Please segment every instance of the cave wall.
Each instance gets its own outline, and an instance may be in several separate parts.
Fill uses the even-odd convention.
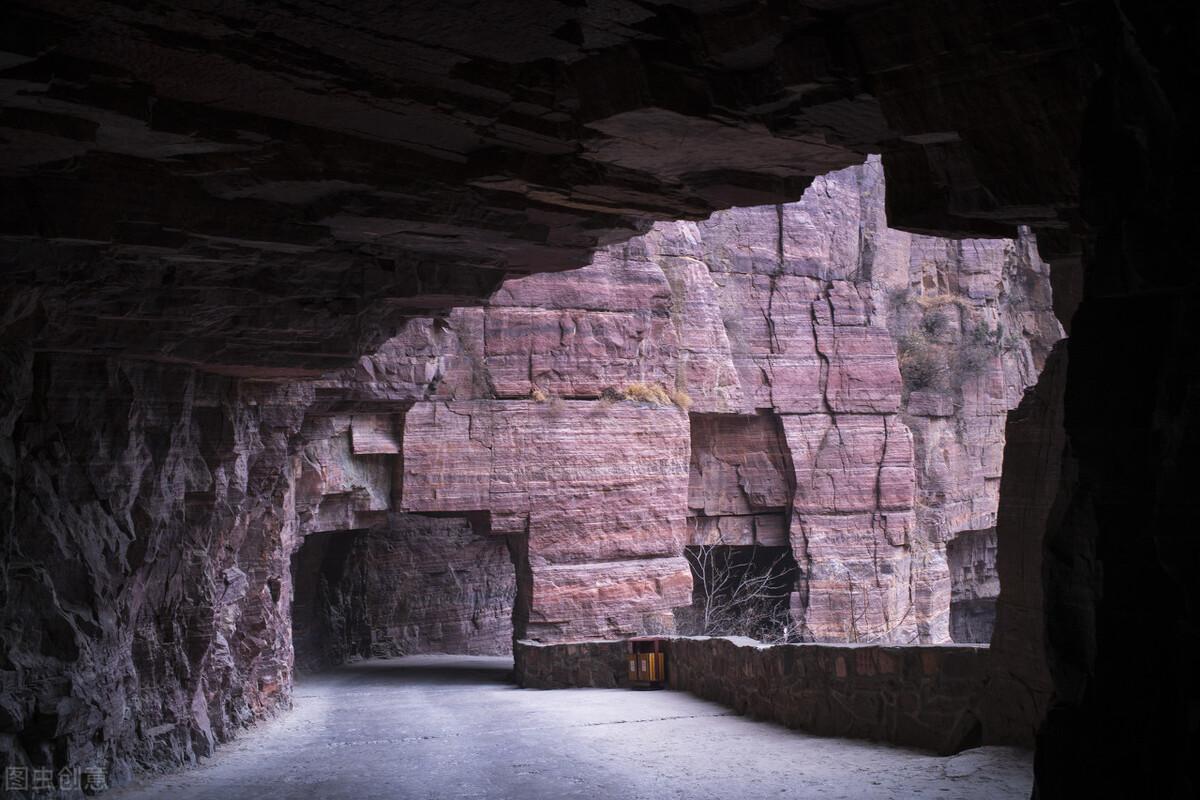
[[[65,766],[101,769],[110,784],[120,784],[136,772],[196,761],[245,726],[289,705],[293,676],[291,557],[307,535],[348,538],[336,542],[342,553],[357,552],[371,567],[349,572],[340,594],[354,610],[318,660],[302,661],[302,667],[361,655],[438,650],[502,652],[511,648],[511,610],[516,576],[505,538],[483,539],[466,520],[437,520],[392,513],[402,412],[423,389],[424,347],[439,341],[421,321],[419,347],[409,350],[400,336],[369,380],[370,360],[315,382],[277,383],[245,380],[174,366],[79,354],[34,352],[19,335],[5,339],[2,417],[4,583],[0,639],[3,643],[0,752],[4,766],[59,769]],[[19,303],[5,330],[35,329],[46,320]]]
[[[4,352],[2,519],[4,566],[0,661],[2,672],[0,752],[5,765],[57,769],[67,765],[102,768],[110,783],[120,783],[136,769],[153,769],[209,754],[240,727],[288,705],[292,680],[289,552],[296,542],[294,449],[310,393],[303,387],[255,387],[188,369],[8,348]]]
[[[1065,455],[1047,529],[1043,577],[1048,664],[1056,694],[1039,735],[1035,774],[1038,796],[1065,797],[1075,792],[1194,796],[1199,788],[1193,765],[1200,756],[1200,702],[1190,685],[1200,670],[1196,566],[1200,561],[1200,542],[1194,523],[1197,502],[1187,468],[1200,440],[1200,358],[1195,323],[1200,303],[1190,239],[1200,114],[1194,89],[1200,23],[1189,3],[1107,6],[1086,45],[1102,70],[1092,92],[1080,156],[1085,234],[1081,241],[1083,276],[1079,307],[1073,316],[1063,388]],[[1131,629],[1148,648],[1135,654],[1127,648]]]
[[[1046,533],[1053,520],[1066,437],[1062,422],[1069,339],[1055,345],[1036,384],[1008,416],[1000,503],[996,524],[995,570],[999,579],[999,594],[993,599],[995,608],[984,709],[990,739],[997,742],[1029,745],[1046,715],[1054,690],[1048,666],[1043,581],[1047,559],[1045,555]]]

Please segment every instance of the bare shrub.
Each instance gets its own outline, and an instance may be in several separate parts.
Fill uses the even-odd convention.
[[[956,379],[959,384],[969,378],[981,374],[993,359],[993,354],[989,349],[975,345],[966,345],[958,351],[955,364]]]
[[[1003,325],[998,325],[993,331],[983,320],[979,320],[968,334],[968,342],[973,345],[988,349],[997,354],[1003,349],[1004,335]]]
[[[708,544],[685,548],[685,557],[692,569],[694,586],[692,607],[676,610],[677,629],[684,635],[746,636],[770,643],[786,642],[792,635],[788,602],[796,577],[796,564],[787,548],[736,547],[719,544]],[[780,550],[772,557],[770,551]]]
[[[942,336],[949,330],[950,324],[946,315],[941,310],[933,310],[925,313],[922,318],[920,324],[921,331],[929,338],[936,338]]]
[[[890,313],[894,315],[899,313],[903,308],[911,303],[910,292],[906,286],[902,288],[894,288],[888,291],[887,296],[887,303]]]
[[[991,330],[984,321],[980,320],[968,331],[961,348],[956,355],[955,368],[956,378],[959,383],[984,371],[994,359],[1000,355],[1004,347],[1004,334],[1002,326]]]

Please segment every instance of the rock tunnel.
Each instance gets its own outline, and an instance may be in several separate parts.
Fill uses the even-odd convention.
[[[0,767],[102,770],[109,784],[192,762],[291,706],[295,675],[345,661],[426,652],[513,653],[526,685],[600,685],[623,637],[682,631],[704,580],[687,554],[708,547],[788,555],[780,636],[800,648],[738,649],[728,640],[677,639],[678,687],[795,726],[884,739],[849,694],[850,721],[837,728],[828,697],[920,673],[931,734],[890,729],[902,741],[955,749],[988,742],[1035,747],[1034,796],[1194,796],[1197,539],[1183,465],[1197,443],[1196,283],[1187,234],[1194,159],[1196,11],[1184,3],[887,1],[407,3],[364,10],[348,3],[173,4],[15,0],[0,25],[0,265],[0,510],[4,538],[0,667]],[[716,680],[723,668],[771,674],[800,662],[817,679],[788,702]],[[572,646],[572,675],[558,673],[559,644]]]

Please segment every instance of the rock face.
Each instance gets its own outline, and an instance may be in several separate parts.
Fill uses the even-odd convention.
[[[687,604],[691,589],[690,575],[681,554],[686,541],[687,417],[676,409],[580,401],[541,403],[534,401],[434,401],[415,405],[406,417],[404,509],[425,512],[489,512],[491,533],[518,534],[525,548],[518,563],[522,594],[528,601],[516,623],[517,635],[562,640],[585,637],[626,635],[668,624],[672,607]]]
[[[320,382],[277,386],[200,373],[189,368],[8,350],[2,355],[11,390],[3,395],[6,544],[0,660],[0,754],[5,765],[30,768],[97,767],[115,784],[134,772],[196,760],[243,726],[288,706],[293,674],[293,596],[297,601],[301,668],[357,656],[421,651],[506,652],[511,646],[511,621],[516,575],[505,538],[479,536],[466,520],[417,518],[393,512],[393,481],[403,407],[395,399],[420,393],[398,377],[364,394],[353,370]],[[336,411],[337,403],[360,409],[353,414]],[[325,546],[300,546],[307,535]]]
[[[125,514],[106,494],[180,504],[175,483],[141,484],[164,469],[125,470],[91,502],[69,500],[75,480],[30,490],[31,476],[125,463],[115,450],[94,457],[101,416],[139,430],[157,419],[122,413],[124,400],[163,410],[186,408],[188,383],[217,385],[171,364],[254,377],[308,375],[352,362],[395,333],[405,315],[482,298],[508,269],[560,268],[584,262],[594,243],[618,240],[649,219],[703,218],[714,207],[796,200],[811,175],[884,151],[892,224],[925,232],[1010,231],[997,223],[1032,224],[1057,276],[1086,277],[1071,293],[1055,293],[1064,322],[1081,299],[1061,387],[1069,438],[1060,440],[1047,411],[1041,444],[1027,441],[1030,476],[1061,475],[1056,497],[1042,494],[1011,521],[1046,522],[1045,603],[1017,598],[1012,618],[1045,615],[1048,662],[1058,698],[1041,735],[1036,771],[1038,797],[1195,795],[1197,633],[1195,497],[1182,467],[1197,448],[1196,279],[1192,231],[1198,132],[1195,20],[1191,3],[905,1],[675,4],[532,0],[502,14],[475,4],[413,3],[373,13],[368,27],[340,0],[233,6],[23,0],[4,7],[2,74],[0,369],[0,519],[4,519],[5,606],[1,753],[32,753],[53,767],[90,750],[112,753],[117,764],[158,735],[96,704],[85,720],[57,699],[114,693],[116,671],[88,667],[105,636],[130,643],[137,618],[118,612],[142,584],[136,569],[89,573],[80,593],[110,633],[56,624],[41,576],[78,562],[48,548],[46,532],[85,505],[89,515],[71,530],[84,548],[122,529],[138,554],[157,541],[164,560],[219,560],[182,515]],[[273,492],[268,469],[244,473],[280,440],[269,406],[208,400],[218,455],[231,463],[214,485]],[[77,638],[84,663],[23,665],[33,640]],[[1023,574],[1040,577],[1041,531],[1021,530]],[[86,429],[48,441],[39,432],[84,419],[71,406],[92,408]],[[158,577],[207,587],[209,566]],[[109,375],[157,375],[112,392]],[[165,362],[160,372],[121,361],[122,355]],[[239,427],[268,412],[267,436]],[[141,613],[177,620],[180,605]],[[144,680],[186,685],[164,670]],[[149,760],[158,764],[175,756],[166,746]]]
[[[690,540],[693,544],[721,543],[733,546],[788,546],[788,512],[794,491],[794,478],[789,450],[778,418],[770,414],[741,415],[693,413],[691,417],[691,466],[688,495]]]
[[[154,768],[208,754],[239,727],[288,703],[292,676],[290,609],[292,593],[288,556],[297,543],[293,454],[311,392],[307,387],[264,388],[179,368],[41,354],[5,359],[4,370],[16,391],[4,395],[5,532],[2,648],[0,652],[0,755],[5,765],[56,769],[66,766],[102,768],[111,783],[126,779],[133,767]]]
[[[412,512],[488,512],[493,533],[527,534],[531,617],[517,635],[552,641],[652,631],[669,622],[661,613],[688,592],[681,544],[790,545],[802,574],[791,606],[800,637],[818,641],[949,642],[954,595],[963,637],[985,636],[966,617],[983,612],[999,590],[988,568],[950,571],[946,543],[995,525],[1006,415],[1032,383],[1061,330],[1052,312],[1047,269],[1029,239],[945,241],[891,230],[885,222],[880,162],[820,177],[799,204],[722,211],[703,223],[659,223],[646,235],[599,253],[591,265],[571,275],[542,275],[506,281],[488,308],[456,310],[448,321],[459,352],[437,363],[428,391],[442,400],[417,403],[407,414],[404,439],[404,507]],[[621,575],[626,591],[594,583],[600,572]],[[635,400],[654,398],[636,387],[658,387],[660,404],[674,399],[683,409]]]

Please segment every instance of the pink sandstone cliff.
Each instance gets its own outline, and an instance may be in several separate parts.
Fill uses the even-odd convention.
[[[789,545],[801,569],[790,611],[799,637],[821,641],[946,642],[954,615],[960,637],[987,641],[989,623],[969,620],[994,599],[995,524],[1006,412],[1017,405],[1062,333],[1051,311],[1048,272],[1027,233],[1014,240],[942,240],[888,229],[880,164],[874,160],[817,179],[799,203],[723,211],[702,222],[658,223],[648,234],[599,252],[584,270],[506,280],[486,308],[456,309],[446,321],[417,321],[353,371],[332,377],[316,389],[362,407],[412,408],[382,424],[350,414],[340,444],[309,445],[307,452],[320,478],[298,504],[313,518],[353,516],[342,529],[365,527],[387,511],[471,517],[479,536],[503,537],[516,565],[516,634],[550,642],[671,630],[674,609],[691,601],[691,575],[682,548],[701,543]],[[679,403],[612,399],[637,384],[659,387]]]

